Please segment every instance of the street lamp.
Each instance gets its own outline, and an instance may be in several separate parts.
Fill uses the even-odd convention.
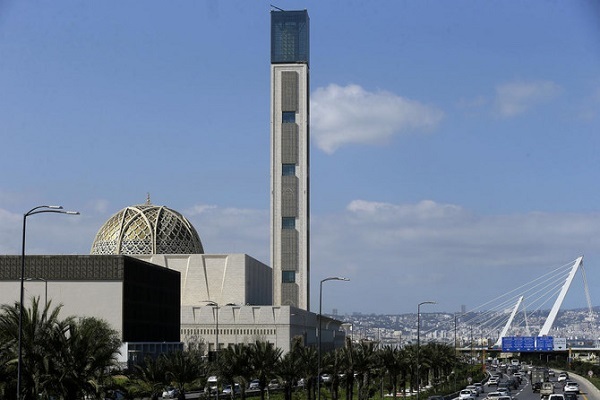
[[[20,272],[20,292],[19,315],[18,349],[17,394],[17,399],[21,399],[22,362],[23,364],[22,355],[23,318],[24,307],[23,305],[24,299],[25,264],[25,251],[26,225],[27,217],[33,215],[43,213],[56,213],[74,215],[79,215],[79,212],[75,211],[65,211],[62,206],[56,206],[42,205],[33,208],[24,214],[23,218],[22,241],[21,274]]]
[[[420,366],[419,362],[420,342],[420,309],[421,305],[428,304],[438,304],[433,301],[425,301],[418,304],[417,321],[417,340],[416,361],[417,365],[416,366],[416,372],[417,394],[417,400],[419,400],[420,392]]]
[[[208,305],[213,307],[213,310],[216,310],[215,317],[215,353],[215,361],[217,365],[217,369],[218,368],[219,340],[219,309],[220,308],[218,303],[212,301],[208,301],[207,304]],[[218,377],[217,379],[216,400],[220,399],[219,398],[219,396]]]
[[[321,398],[320,386],[321,374],[321,360],[322,338],[322,291],[323,283],[327,281],[337,280],[338,281],[349,281],[349,279],[344,277],[329,277],[320,281],[319,311],[319,316],[318,337],[319,335],[318,344],[318,369],[317,384],[318,400],[322,399]]]

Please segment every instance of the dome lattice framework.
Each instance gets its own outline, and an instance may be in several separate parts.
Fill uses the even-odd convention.
[[[91,254],[101,255],[114,254],[132,255],[147,254],[203,254],[204,250],[197,231],[185,217],[179,213],[164,206],[157,206],[150,204],[142,204],[125,208],[114,215],[99,229],[92,246]]]

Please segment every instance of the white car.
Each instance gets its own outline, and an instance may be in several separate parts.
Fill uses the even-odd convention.
[[[488,386],[497,385],[498,385],[498,378],[494,376],[490,377],[487,383]]]
[[[496,400],[501,397],[505,397],[506,396],[501,393],[496,391],[494,392],[490,392],[487,396],[486,398],[490,400]]]
[[[560,373],[557,379],[558,382],[565,381],[567,380],[568,376],[568,374],[564,372],[563,372],[561,373]]]
[[[459,400],[474,400],[476,397],[472,390],[468,389],[464,389],[459,392]]]
[[[163,399],[172,399],[177,397],[179,393],[178,389],[172,387],[168,387],[170,388],[167,388],[163,391],[162,396]]]
[[[575,393],[579,394],[579,387],[577,382],[569,381],[568,380],[565,384],[565,385],[563,388],[563,392],[568,393],[568,392]]]
[[[478,390],[478,391],[480,394],[485,392],[483,385],[480,383],[474,383],[473,386],[475,386]]]
[[[478,397],[481,392],[479,388],[478,388],[474,385],[470,385],[465,387],[467,388],[465,389],[471,390]]]

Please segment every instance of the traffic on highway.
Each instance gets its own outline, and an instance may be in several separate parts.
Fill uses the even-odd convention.
[[[525,364],[521,364],[514,360],[509,364],[487,364],[488,377],[484,382],[477,384],[472,384],[459,391],[455,400],[513,400],[517,398],[521,400],[600,400],[595,394],[587,391],[582,383],[581,378],[570,376],[567,372],[551,370],[547,368],[537,367]]]

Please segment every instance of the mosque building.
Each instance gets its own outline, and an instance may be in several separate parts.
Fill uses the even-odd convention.
[[[38,296],[62,307],[61,315],[85,315],[104,319],[120,333],[123,344],[121,361],[135,362],[144,356],[182,348],[198,347],[210,352],[235,344],[268,341],[287,353],[294,338],[301,338],[306,346],[317,346],[319,330],[322,349],[326,350],[343,345],[344,335],[340,321],[323,316],[320,328],[318,315],[310,311],[309,190],[308,150],[309,144],[309,20],[307,11],[278,11],[271,11],[271,267],[246,254],[207,254],[197,231],[181,213],[167,207],[152,204],[149,199],[143,204],[126,207],[109,218],[99,230],[92,244],[90,255],[72,256],[26,256],[25,278],[28,297]],[[10,304],[19,298],[21,256],[0,256],[0,304]]]

